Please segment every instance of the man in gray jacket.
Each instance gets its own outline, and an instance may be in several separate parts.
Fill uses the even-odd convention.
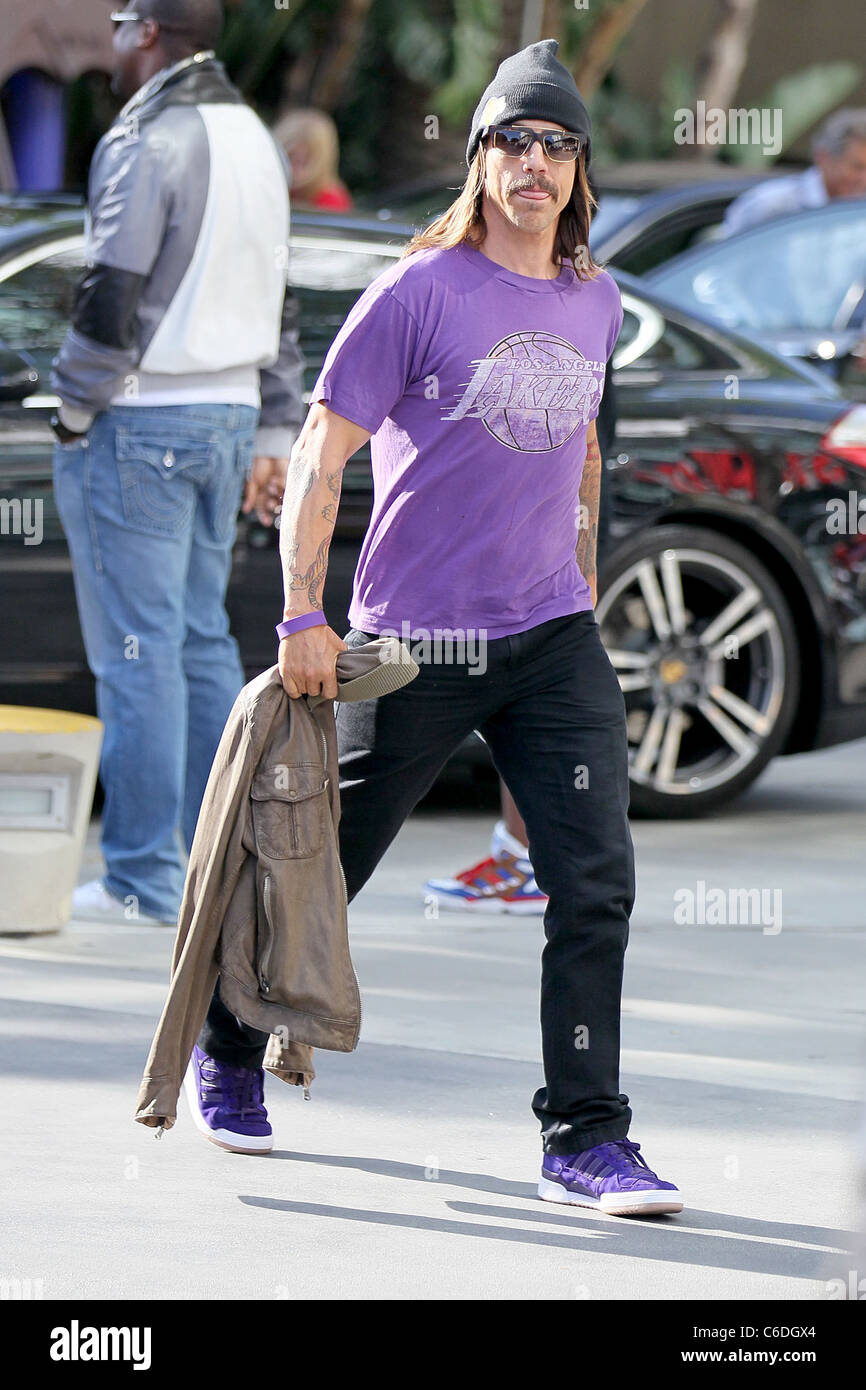
[[[133,0],[114,17],[115,90],[128,101],[96,150],[90,174],[87,261],[67,338],[55,363],[54,388],[61,401],[56,419],[55,492],[71,555],[84,640],[106,729],[101,771],[105,794],[102,841],[106,877],[77,889],[72,914],[92,918],[176,921],[183,884],[179,835],[189,847],[215,748],[244,676],[224,605],[239,505],[269,523],[282,492],[289,454],[302,420],[302,360],[298,345],[296,300],[287,287],[289,205],[287,165],[270,134],[229,81],[213,53],[223,21],[220,0]]]

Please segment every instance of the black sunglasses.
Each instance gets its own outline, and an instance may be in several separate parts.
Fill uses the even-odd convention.
[[[540,143],[546,156],[556,162],[573,162],[585,147],[585,140],[580,136],[571,132],[539,131],[527,127],[505,126],[485,127],[483,134],[490,137],[493,148],[508,156],[519,157],[525,155],[536,141]]]

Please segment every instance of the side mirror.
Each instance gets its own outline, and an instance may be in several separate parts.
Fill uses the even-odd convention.
[[[39,382],[39,375],[33,363],[24,355],[14,350],[0,346],[0,402],[20,402],[35,392]]]

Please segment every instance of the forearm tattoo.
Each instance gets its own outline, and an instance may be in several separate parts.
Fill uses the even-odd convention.
[[[596,578],[596,562],[601,474],[601,458],[595,428],[591,427],[587,437],[587,447],[579,495],[580,504],[578,536],[576,550],[576,561],[589,586],[594,587]]]
[[[305,570],[301,571],[290,567],[290,591],[305,591],[311,608],[322,608],[321,594],[327,567],[327,556],[332,533],[331,532],[320,541],[313,561]],[[295,557],[297,552],[297,546],[295,546]]]
[[[341,484],[341,469],[328,473],[323,477],[313,463],[300,459],[291,467],[284,501],[280,533],[280,545],[283,561],[285,595],[288,607],[290,594],[305,597],[310,610],[321,609],[323,605],[323,591],[327,569],[329,548],[336,520]],[[315,551],[309,563],[303,563],[299,554],[302,547],[306,558],[314,544]],[[325,489],[335,500],[325,502],[322,494]],[[326,531],[322,534],[321,520],[316,524],[319,518],[326,523]]]

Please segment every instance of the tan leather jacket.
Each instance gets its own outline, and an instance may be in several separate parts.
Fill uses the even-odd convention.
[[[243,688],[228,718],[206,787],[189,862],[174,951],[169,992],[150,1051],[137,1102],[135,1120],[149,1126],[170,1128],[176,1117],[177,1098],[192,1049],[204,1021],[218,973],[221,999],[237,1017],[271,1035],[264,1066],[290,1083],[309,1085],[314,1076],[311,1047],[350,1052],[356,1046],[360,1027],[360,997],[348,945],[346,889],[338,852],[339,786],[334,703],[321,697],[288,698],[275,666]],[[380,638],[337,655],[338,699],[352,701],[382,696],[412,680],[419,672],[406,647],[395,638]]]

